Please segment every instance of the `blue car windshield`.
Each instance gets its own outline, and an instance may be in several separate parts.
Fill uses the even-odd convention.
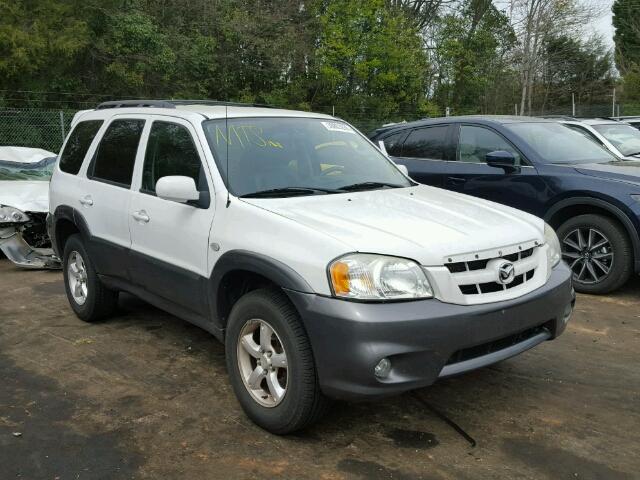
[[[615,156],[595,142],[588,139],[583,135],[559,123],[543,122],[536,123],[523,122],[506,125],[506,128],[522,139],[529,147],[535,151],[542,162],[552,164],[608,163],[619,160]]]
[[[344,122],[322,118],[268,117],[220,119],[205,121],[203,127],[218,168],[231,193],[237,196],[254,196],[272,193],[283,196],[340,193],[357,190],[407,187],[413,185],[388,159],[361,134]]]

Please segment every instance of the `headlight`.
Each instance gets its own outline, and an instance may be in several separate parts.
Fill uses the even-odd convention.
[[[0,206],[0,223],[24,223],[30,220],[29,216],[25,213],[15,208],[7,206]]]
[[[555,232],[552,227],[545,223],[544,232],[545,242],[548,246],[547,252],[547,256],[548,262],[551,268],[555,267],[559,263],[561,259],[561,249],[559,240]]]
[[[335,296],[344,298],[364,300],[388,300],[429,298],[433,296],[432,290],[424,271],[416,262],[401,258],[381,255],[367,254],[349,254],[336,260],[329,265],[329,273],[332,290]]]

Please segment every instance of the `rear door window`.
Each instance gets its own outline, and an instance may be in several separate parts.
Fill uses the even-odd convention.
[[[447,155],[448,133],[449,129],[449,125],[443,125],[416,129],[411,132],[405,141],[402,151],[402,156],[436,160],[447,160]]]
[[[516,160],[515,165],[517,166],[521,165],[521,157],[518,151],[508,142],[501,136],[495,132],[487,128],[467,125],[460,126],[459,142],[457,160],[462,162],[475,163],[486,163],[486,154],[497,151],[505,151],[513,154]]]
[[[403,143],[402,141],[406,135],[406,131],[402,131],[386,136],[383,140],[388,155],[393,156],[401,156]]]
[[[64,172],[75,175],[79,172],[88,149],[97,133],[104,122],[101,120],[93,120],[89,121],[84,121],[77,124],[71,133],[63,151],[60,156],[59,169]]]
[[[89,178],[128,188],[130,187],[139,143],[145,121],[140,119],[120,119],[114,121],[110,124],[100,142],[90,169]]]
[[[145,155],[141,192],[155,194],[155,187],[158,180],[163,177],[176,175],[187,176],[193,179],[199,191],[208,191],[207,182],[202,162],[191,135],[185,127],[175,123],[160,121],[155,121],[151,128]]]

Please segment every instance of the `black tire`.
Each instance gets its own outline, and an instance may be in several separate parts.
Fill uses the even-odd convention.
[[[63,261],[63,274],[66,293],[70,304],[75,314],[82,320],[88,322],[93,322],[102,320],[112,315],[117,306],[118,296],[118,292],[109,289],[104,286],[96,274],[95,268],[86,250],[79,234],[74,234],[69,237],[64,246]],[[78,303],[71,291],[69,262],[75,252],[79,254],[84,263],[86,272],[86,299],[82,305]]]
[[[568,220],[559,227],[557,231],[563,253],[563,258],[574,270],[573,281],[575,290],[582,293],[597,294],[603,294],[611,292],[621,287],[629,278],[633,270],[633,253],[630,240],[624,228],[617,222],[606,216],[595,214],[583,214]],[[609,270],[600,280],[594,282],[594,278],[587,270],[579,280],[578,275],[585,261],[576,259],[576,249],[570,246],[567,242],[572,240],[575,245],[576,230],[587,231],[591,228],[605,236],[609,241],[609,245],[596,250],[601,255],[611,252],[613,254],[610,261]],[[591,266],[598,275],[605,272],[592,262]],[[590,251],[588,249],[584,249],[585,254]],[[599,243],[594,240],[594,244]]]
[[[309,426],[319,419],[325,411],[328,401],[319,388],[315,364],[309,340],[296,310],[285,295],[279,289],[260,289],[252,291],[240,298],[231,311],[225,341],[227,368],[233,389],[245,413],[257,425],[274,434],[285,434],[294,432]],[[259,319],[268,323],[275,331],[286,353],[287,365],[287,380],[286,391],[280,403],[272,407],[263,406],[255,400],[245,385],[238,361],[238,341],[244,327],[251,319]]]

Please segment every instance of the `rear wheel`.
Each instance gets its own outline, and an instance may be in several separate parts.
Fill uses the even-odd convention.
[[[297,312],[283,293],[276,289],[259,289],[244,295],[234,306],[230,314],[225,343],[228,373],[235,393],[246,415],[259,426],[273,433],[286,434],[305,428],[317,420],[323,413],[326,401],[319,388],[315,365],[310,344]]]
[[[113,313],[117,305],[118,292],[108,289],[102,284],[88,255],[81,238],[77,233],[69,237],[65,244],[63,258],[63,274],[66,293],[70,304],[76,315],[81,319],[88,322],[97,321],[108,317]]]
[[[557,231],[561,243],[563,259],[567,262],[573,272],[573,281],[576,290],[584,293],[601,294],[610,292],[622,286],[628,279],[631,274],[633,256],[630,241],[624,229],[616,222],[605,216],[593,214],[586,214],[572,218],[560,226]]]

